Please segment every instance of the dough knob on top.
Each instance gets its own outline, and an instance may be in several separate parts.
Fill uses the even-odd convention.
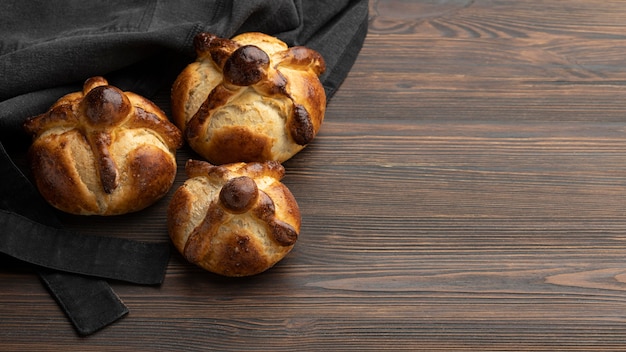
[[[247,176],[241,176],[229,180],[225,183],[220,192],[219,199],[224,207],[233,213],[240,214],[250,210],[258,198],[258,188],[254,180]]]

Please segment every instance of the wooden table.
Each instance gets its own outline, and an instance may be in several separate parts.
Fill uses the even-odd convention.
[[[30,269],[17,265],[0,269],[0,350],[15,351],[322,351],[347,350],[500,351],[602,351],[626,349],[626,1],[590,0],[536,1],[428,1],[372,0],[370,29],[365,45],[349,77],[329,104],[324,125],[315,142],[285,164],[288,173],[284,180],[299,202],[303,217],[301,236],[294,250],[278,266],[261,275],[243,279],[227,279],[202,271],[173,253],[163,286],[148,287],[115,282],[110,283],[130,310],[129,316],[91,336],[81,339]],[[68,227],[87,232],[151,241],[167,240],[164,214],[169,197],[140,214],[111,218],[63,217]],[[182,150],[179,158],[182,165],[190,152]],[[184,182],[182,172],[175,186]]]

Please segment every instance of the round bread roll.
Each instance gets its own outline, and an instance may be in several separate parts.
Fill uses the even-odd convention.
[[[325,71],[325,62],[318,52],[301,46],[289,47],[277,38],[260,33],[254,32],[239,35],[231,39],[224,39],[208,33],[199,33],[194,42],[198,59],[182,71],[173,85],[171,94],[173,120],[182,131],[189,145],[204,158],[214,164],[273,160],[282,162],[292,157],[314,139],[323,121],[326,105],[326,95],[318,77]]]
[[[152,204],[165,195],[173,184],[177,167],[175,156],[176,149],[182,145],[182,135],[180,130],[170,122],[162,111],[150,101],[132,92],[124,92],[109,84],[103,77],[93,77],[84,82],[83,91],[71,93],[60,98],[46,113],[28,119],[24,125],[25,130],[33,136],[33,142],[29,150],[29,159],[35,183],[43,197],[53,206],[68,213],[84,215],[115,215],[138,211]]]
[[[174,194],[168,209],[168,231],[174,245],[187,260],[211,272],[226,276],[237,277],[258,274],[272,267],[289,253],[297,240],[301,224],[301,215],[295,199],[286,186],[280,182],[284,174],[284,169],[279,162],[271,161],[267,162],[237,163],[216,166],[204,161],[190,160],[185,164],[188,178]]]

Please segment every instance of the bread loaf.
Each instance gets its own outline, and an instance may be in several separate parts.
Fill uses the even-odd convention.
[[[300,46],[290,48],[276,37],[254,32],[239,35],[231,39],[220,38],[209,33],[200,33],[194,38],[197,60],[182,71],[172,87],[172,106],[173,120],[182,131],[189,145],[204,158],[214,164],[274,160],[282,162],[290,158],[314,139],[323,121],[326,105],[326,97],[318,76],[326,70],[324,60],[316,51]]]
[[[272,161],[268,162],[236,163],[216,166],[204,161],[190,160],[186,164],[187,179],[181,187],[177,189],[173,196],[168,209],[168,231],[174,245],[187,260],[207,270],[221,275],[237,277],[258,274],[273,266],[290,252],[298,237],[301,224],[301,215],[295,199],[286,186],[280,182],[284,174],[284,169],[279,162]]]
[[[44,114],[28,119],[24,125],[25,130],[33,136],[33,142],[29,150],[29,158],[35,184],[44,198],[53,206],[68,213],[87,215],[114,215],[137,211],[152,204],[165,195],[172,185],[176,174],[175,151],[183,144],[180,130],[168,120],[164,113],[150,101],[132,92],[124,92],[109,84],[103,77],[94,77],[86,80],[82,91],[63,96]]]

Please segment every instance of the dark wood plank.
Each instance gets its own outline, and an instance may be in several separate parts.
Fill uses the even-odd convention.
[[[353,71],[329,105],[324,126],[314,144],[285,164],[288,173],[284,180],[298,200],[304,217],[301,237],[293,252],[273,269],[261,275],[244,279],[227,279],[208,274],[173,254],[163,286],[150,288],[114,282],[113,287],[132,312],[128,317],[89,338],[78,338],[61,312],[26,267],[0,270],[0,346],[15,351],[96,351],[293,350],[564,351],[614,351],[626,347],[626,145],[624,120],[626,116],[626,2],[605,0],[529,1],[420,1],[380,0],[371,2],[371,27],[366,43]],[[167,240],[164,218],[168,198],[142,213],[110,219],[62,216],[68,226],[81,231],[153,241]],[[193,154],[183,149],[178,157],[181,164]]]

